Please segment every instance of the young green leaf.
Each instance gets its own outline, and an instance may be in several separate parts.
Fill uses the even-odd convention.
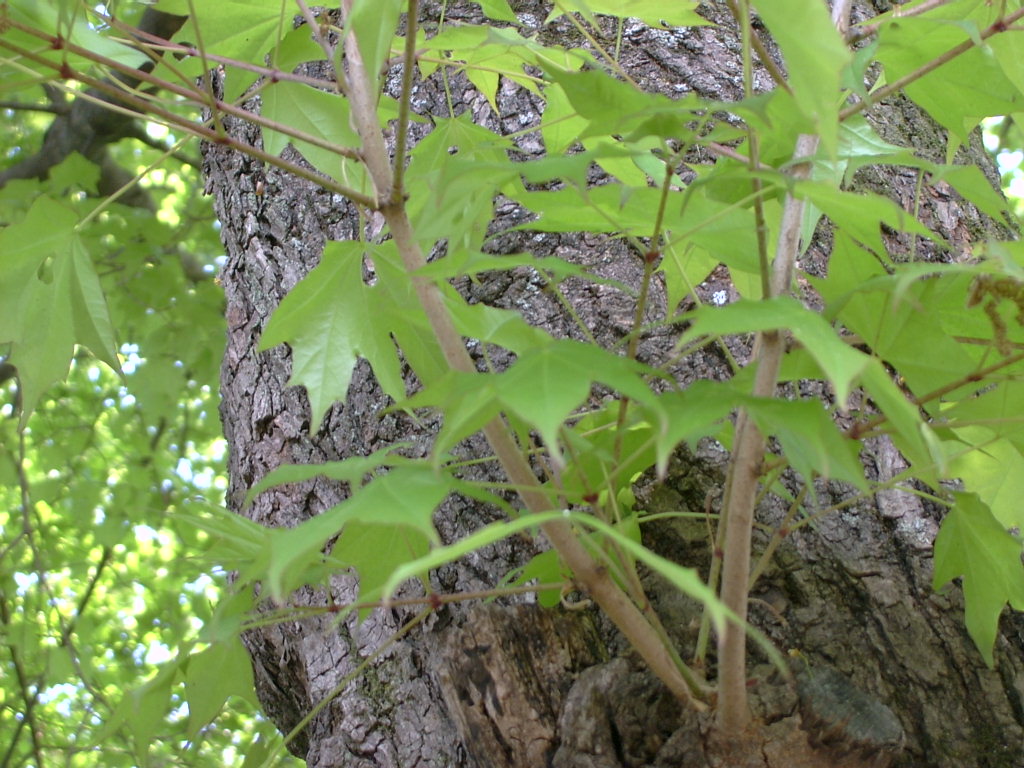
[[[570,583],[571,575],[561,561],[556,550],[550,549],[533,556],[521,569],[508,574],[506,583],[510,586],[521,586],[533,581],[542,584]],[[539,589],[536,593],[538,602],[542,607],[551,608],[557,606],[561,599],[561,589]]]
[[[1003,35],[987,40],[984,49],[977,45],[907,86],[906,94],[963,143],[969,143],[971,133],[984,117],[1009,114],[1020,110],[1023,99],[1021,92],[1007,75],[1001,63],[1017,56],[1017,47],[1012,37]],[[957,19],[952,23],[933,14],[903,19],[883,26],[879,35],[878,59],[885,68],[887,79],[891,82],[914,71],[960,44],[972,39],[978,42],[978,28],[991,22],[990,9],[979,3],[972,20]],[[955,151],[957,142],[951,142],[948,153]]]
[[[423,557],[430,550],[430,540],[417,527],[396,523],[377,523],[356,519],[348,522],[331,552],[330,561],[356,570],[359,578],[359,602],[367,602],[381,599],[384,585],[395,569],[407,562]],[[362,608],[359,614],[361,620],[366,617],[371,608]]]
[[[536,529],[540,524],[569,516],[568,512],[548,512],[550,513],[528,514],[514,520],[491,523],[456,541],[449,545],[435,548],[420,558],[405,563],[395,569],[385,583],[382,592],[384,599],[389,599],[403,582],[416,576],[425,575],[431,570],[456,560],[470,553],[527,529]]]
[[[435,119],[436,127],[413,149],[406,177],[409,193],[408,210],[419,239],[429,246],[444,238],[453,249],[480,250],[492,215],[494,194],[514,180],[518,180],[521,169],[507,157],[508,141],[473,123],[468,112],[454,119]]]
[[[993,518],[993,514],[974,494],[954,493],[956,503],[943,522],[934,545],[935,568],[932,587],[938,589],[954,578],[962,577],[967,629],[989,667],[993,665],[993,650],[999,617],[1008,601],[1016,610],[1024,610],[1024,566],[1021,561],[1021,543]]]
[[[698,439],[721,432],[720,424],[735,409],[735,399],[738,395],[727,382],[714,382],[707,380],[698,380],[684,390],[667,393],[659,397],[654,407],[645,409],[653,423],[657,425],[656,438],[656,469],[659,476],[664,478],[672,451],[683,441],[693,446]]]
[[[952,430],[961,443],[959,455],[951,461],[948,470],[951,475],[962,479],[964,490],[975,494],[1002,526],[1024,531],[1024,506],[1020,503],[1024,496],[1024,458],[1019,447],[1009,440],[996,437],[994,431],[986,426],[967,426]]]
[[[255,697],[252,667],[250,659],[237,636],[229,641],[214,643],[201,652],[190,655],[185,664],[185,696],[188,706],[188,733],[190,738],[195,738],[203,728],[214,720],[230,696],[237,696],[250,701],[254,706],[258,705]]]
[[[841,75],[852,59],[851,53],[830,18],[828,7],[823,3],[809,3],[804,0],[764,0],[756,3],[757,12],[766,23],[774,39],[781,48],[795,102],[803,113],[813,124],[827,154],[834,157],[837,148],[838,110],[840,101],[838,97]]]
[[[938,478],[946,473],[946,465],[940,442],[931,427],[922,418],[920,409],[911,402],[879,360],[872,358],[861,373],[861,383],[873,402],[885,415],[890,435],[902,454],[912,463],[916,476],[933,485],[938,484]]]
[[[279,0],[219,0],[215,3],[203,3],[186,0],[160,0],[159,11],[190,17],[179,34],[180,39],[193,41],[197,46],[201,44],[204,50],[226,58],[263,65],[265,56],[292,27],[292,15]],[[225,85],[225,100],[232,101],[255,81],[255,75],[244,70],[229,67]],[[190,57],[175,64],[175,71],[194,78],[202,76],[205,63],[201,57]]]
[[[859,460],[860,442],[843,438],[829,413],[819,401],[792,401],[764,398],[746,398],[743,405],[754,419],[763,434],[776,436],[781,444],[785,457],[807,485],[811,486],[815,475],[842,480],[862,490],[867,489],[864,469]]]
[[[349,149],[361,146],[361,142],[350,122],[350,107],[347,99],[300,83],[281,81],[264,90],[262,94],[262,115],[269,120],[288,126],[321,140]],[[327,148],[292,138],[285,134],[265,127],[263,131],[265,151],[278,156],[290,142],[308,162],[322,172],[356,190],[367,191],[368,185],[365,171],[361,164],[343,157]]]
[[[806,308],[792,298],[781,297],[764,301],[741,300],[721,308],[705,306],[694,312],[692,326],[680,340],[683,344],[701,335],[713,334],[722,335],[781,329],[786,329],[808,350],[828,378],[836,393],[837,402],[845,403],[855,379],[868,363],[869,357],[844,343],[833,328],[817,313]]]
[[[619,430],[619,408],[616,403],[585,415],[563,431],[562,435],[567,444],[567,464],[561,475],[561,491],[571,503],[580,504],[588,493],[602,492],[615,494],[630,487],[637,476],[649,468],[655,461],[655,429],[648,420],[629,421]]]
[[[286,296],[267,324],[261,339],[261,350],[286,342],[292,347],[293,363],[292,384],[306,386],[311,405],[311,431],[316,432],[330,403],[345,398],[354,366],[360,357],[367,359],[385,392],[397,400],[405,396],[405,387],[394,339],[413,338],[417,343],[404,346],[420,374],[428,378],[439,371],[426,367],[431,357],[430,348],[420,342],[427,323],[409,284],[385,280],[388,250],[394,251],[393,241],[372,247],[358,242],[336,242],[327,244],[320,264]],[[363,280],[363,257],[367,254],[377,256],[378,284],[369,287]]]
[[[826,215],[846,234],[857,240],[876,254],[884,257],[887,252],[881,237],[880,224],[898,231],[904,231],[935,240],[937,236],[920,222],[889,199],[880,195],[849,192],[823,182],[808,181],[795,184],[795,193],[803,196]]]
[[[86,346],[115,371],[120,371],[115,339],[104,296],[90,258],[81,239],[75,230],[79,218],[73,211],[44,195],[35,201],[23,220],[0,230],[0,250],[7,260],[3,285],[0,289],[0,342],[11,343],[10,362],[16,366],[21,384],[23,426],[44,391],[51,385],[66,376],[75,344]]]
[[[413,461],[394,452],[408,446],[407,442],[396,442],[365,457],[359,456],[349,457],[340,461],[328,462],[321,464],[289,464],[279,466],[266,475],[247,492],[245,505],[251,504],[253,499],[268,488],[287,483],[300,483],[320,476],[347,483],[358,487],[365,478],[380,468],[413,463]]]
[[[487,17],[499,21],[507,21],[517,23],[517,18],[506,0],[475,0]]]
[[[644,367],[633,361],[596,347],[569,340],[559,340],[524,355],[506,372],[498,377],[499,398],[502,404],[536,429],[553,455],[553,459],[561,463],[558,446],[558,430],[571,412],[581,404],[588,395],[594,382],[603,383],[639,402],[651,402],[654,396],[641,377]]]
[[[265,577],[272,594],[279,598],[306,582],[305,572],[323,570],[324,559],[323,550],[329,539],[339,534],[344,537],[344,530],[351,521],[380,526],[405,526],[418,534],[408,542],[424,540],[437,544],[438,536],[433,526],[432,517],[437,508],[455,486],[445,481],[445,476],[426,465],[398,467],[374,479],[343,502],[291,529],[271,531],[269,542],[269,559]],[[399,551],[390,555],[400,560],[404,559]]]

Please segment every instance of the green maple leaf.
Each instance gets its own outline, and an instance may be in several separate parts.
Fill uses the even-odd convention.
[[[273,530],[268,538],[266,582],[274,596],[281,596],[298,587],[307,573],[320,567],[323,562],[322,550],[326,541],[341,532],[340,544],[332,553],[332,562],[357,568],[363,580],[361,595],[379,587],[379,582],[400,564],[425,551],[429,542],[438,545],[441,541],[432,524],[433,513],[452,490],[440,475],[427,466],[403,466],[379,476],[339,504],[294,528]],[[374,539],[383,548],[375,552],[361,552],[359,541],[345,541],[351,524],[356,522],[357,539],[364,536]],[[396,530],[389,536],[385,530],[389,527]],[[377,566],[370,568],[376,557],[380,559]]]
[[[368,360],[384,392],[395,399],[405,398],[406,390],[396,346],[396,340],[421,379],[430,380],[440,374],[439,354],[430,336],[428,324],[408,281],[396,274],[394,248],[390,242],[376,247],[357,242],[331,242],[326,246],[321,263],[286,296],[267,324],[259,348],[266,349],[285,342],[291,346],[293,369],[289,384],[305,386],[311,403],[311,432],[317,431],[324,414],[331,404],[346,397],[354,366],[360,357]],[[376,282],[368,286],[363,279],[363,257],[373,257]]]
[[[416,527],[399,523],[375,523],[352,519],[345,527],[331,553],[332,559],[355,569],[359,577],[359,602],[381,599],[383,587],[396,569],[408,561],[425,556],[429,550],[429,538]],[[359,615],[361,620],[370,612],[371,608],[361,608]]]
[[[1021,545],[995,518],[987,506],[974,494],[956,493],[956,505],[943,522],[934,546],[934,569],[933,586],[937,589],[954,578],[961,577],[965,601],[965,619],[969,633],[989,666],[993,665],[993,649],[1000,615],[1008,601],[1017,610],[1024,609],[1024,566],[1021,561]]]
[[[5,257],[5,278],[0,289],[0,342],[11,342],[11,362],[17,367],[23,399],[22,426],[40,397],[51,384],[65,377],[76,344],[85,346],[116,371],[120,371],[114,335],[104,295],[90,257],[75,229],[79,218],[72,210],[43,195],[35,201],[23,220],[0,231],[0,251]]]

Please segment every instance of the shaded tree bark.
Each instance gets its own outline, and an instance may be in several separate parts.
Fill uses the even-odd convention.
[[[378,656],[316,715],[289,747],[316,768],[406,766],[597,766],[725,766],[707,748],[707,722],[686,712],[643,670],[612,626],[592,610],[544,611],[523,597],[480,606],[447,603]],[[902,752],[892,743],[875,755],[843,744],[822,747],[819,765],[880,765],[921,766],[1023,766],[1024,757],[1024,620],[1005,617],[994,670],[987,669],[964,629],[959,590],[936,595],[931,589],[931,545],[941,514],[912,495],[888,490],[787,537],[755,591],[751,620],[782,649],[797,648],[816,668],[836,671],[857,690],[892,709],[906,734]],[[355,238],[359,219],[347,201],[219,146],[205,146],[205,171],[221,222],[228,260],[221,277],[227,298],[228,342],[222,373],[222,417],[231,448],[229,506],[268,526],[293,526],[341,501],[347,490],[323,479],[269,490],[243,510],[245,492],[281,463],[317,463],[371,452],[398,440],[410,440],[421,455],[429,452],[432,424],[415,423],[402,413],[382,413],[387,404],[366,364],[359,364],[346,403],[334,407],[317,433],[309,434],[309,405],[302,390],[286,387],[291,365],[286,348],[257,352],[260,331],[283,296],[317,263],[326,240]],[[393,608],[335,626],[330,614],[266,627],[246,634],[264,709],[286,733],[415,613]],[[722,25],[664,32],[626,23],[622,62],[646,88],[669,94],[690,92],[722,100],[740,98],[739,40],[715,6],[706,12]],[[594,237],[505,231],[527,216],[511,202],[497,203],[491,246],[496,252],[524,251],[573,259],[608,277],[635,285],[642,271],[641,260],[619,242]],[[642,507],[653,512],[717,507],[727,456],[711,444],[695,454],[679,452],[664,483],[645,477],[636,488]],[[566,314],[529,269],[458,283],[467,300],[514,308],[559,336],[576,334]],[[755,710],[779,736],[758,765],[794,766],[785,744],[803,739],[798,691],[755,654],[750,669]],[[439,593],[486,589],[537,551],[534,543],[510,539],[433,575]],[[538,123],[544,106],[536,97],[506,84],[499,90],[499,115],[467,84],[456,77],[450,91],[455,110],[509,134]],[[566,295],[597,339],[611,344],[630,330],[633,308],[631,296],[610,286],[570,281]],[[957,196],[938,190],[922,197],[923,220],[960,250],[995,227]],[[942,159],[946,139],[932,122],[907,102],[878,106],[870,116],[885,138]],[[710,556],[704,525],[675,521],[645,531],[649,546],[679,562],[705,568]],[[664,623],[681,648],[691,648],[699,608],[648,574],[646,584]],[[449,541],[495,519],[499,513],[470,500],[452,497],[435,517],[440,532]],[[339,573],[326,592],[307,588],[292,597],[299,606],[351,601],[357,596],[353,577]],[[909,209],[917,180],[897,172],[859,177],[857,183],[886,192]],[[710,349],[684,361],[675,372],[682,382],[726,376],[725,363]],[[890,443],[879,438],[862,453],[866,464],[881,480],[899,474],[903,461]],[[444,89],[431,79],[418,84],[414,101],[425,114],[447,115]],[[653,364],[663,360],[677,335],[669,330],[643,338],[640,356]],[[802,266],[810,272],[825,268],[830,238],[823,229]],[[546,18],[547,6],[526,0],[516,10],[528,25]],[[706,295],[731,290],[725,272],[715,272],[698,289]],[[227,118],[226,126],[246,142],[259,142],[258,130]],[[527,133],[517,143],[526,157],[542,152],[539,136]],[[757,513],[766,523],[778,522],[786,511],[769,500]],[[475,18],[475,6],[455,3],[447,18]],[[995,174],[979,145],[963,157]],[[468,455],[485,455],[482,439],[460,447]],[[825,742],[829,723],[804,724]],[[541,33],[571,37],[569,25],[557,25]],[[829,486],[821,502],[842,497],[846,489]],[[436,21],[439,9],[427,3],[423,19]],[[802,394],[820,394],[808,383]]]

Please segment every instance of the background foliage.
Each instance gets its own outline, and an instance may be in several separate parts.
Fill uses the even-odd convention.
[[[196,560],[207,537],[179,516],[191,503],[222,504],[225,447],[217,414],[217,379],[224,334],[221,294],[213,279],[222,248],[198,172],[198,145],[191,143],[170,159],[165,151],[178,137],[154,125],[141,138],[112,145],[113,162],[141,175],[153,209],[126,206],[97,196],[98,167],[75,153],[53,169],[46,180],[10,180],[0,191],[2,278],[0,282],[0,355],[10,358],[13,344],[20,345],[21,393],[6,376],[0,423],[0,612],[4,650],[0,689],[0,765],[240,764],[255,740],[275,732],[255,718],[248,662],[239,651],[226,660],[200,654],[212,639],[202,634],[214,611],[224,579]],[[38,77],[6,58],[0,69],[4,124],[2,152],[7,167],[38,152],[52,116]],[[174,674],[157,674],[163,664],[190,658],[192,688],[207,686],[229,662],[236,673],[226,677],[239,697],[210,725],[216,711],[190,713],[184,701],[189,666]],[[64,105],[74,96],[74,85],[54,97]],[[124,7],[127,21],[137,20],[141,7]],[[20,403],[27,407],[23,433],[19,433]],[[95,28],[84,31],[91,39],[103,31]],[[55,14],[55,5],[36,10]]]
[[[413,306],[413,293],[391,242],[330,244],[320,267],[281,305],[261,343],[292,345],[296,382],[309,390],[314,431],[330,403],[343,398],[353,363],[368,358],[385,390],[405,407],[444,409],[446,426],[425,466],[383,456],[326,470],[350,481],[386,465],[392,470],[298,532],[258,530],[209,511],[223,503],[223,445],[216,416],[216,379],[225,330],[214,276],[221,249],[197,172],[198,148],[181,128],[197,119],[195,106],[168,96],[154,100],[164,124],[110,147],[113,162],[140,175],[151,205],[131,206],[99,196],[97,166],[71,154],[43,180],[9,180],[0,192],[0,355],[17,366],[21,385],[5,384],[0,472],[0,617],[4,650],[0,713],[4,765],[260,764],[277,737],[255,714],[248,663],[235,636],[247,605],[237,599],[217,604],[224,580],[202,555],[218,539],[217,562],[282,593],[318,576],[321,543],[349,524],[328,568],[358,567],[367,597],[380,597],[395,566],[402,578],[526,525],[509,524],[426,554],[435,537],[429,515],[450,490],[487,494],[437,475],[450,447],[500,412],[539,435],[563,473],[563,498],[605,511],[605,521],[575,517],[703,597],[703,585],[636,546],[627,488],[637,471],[664,464],[676,444],[710,434],[730,444],[729,412],[741,405],[780,444],[780,459],[806,479],[830,476],[869,492],[853,444],[816,403],[752,398],[744,373],[722,387],[701,386],[655,398],[645,383],[657,374],[629,358],[575,342],[550,340],[515,317],[445,297],[461,332],[516,352],[516,367],[488,377],[447,371]],[[434,278],[534,262],[519,256],[502,263],[482,253],[493,193],[501,193],[538,214],[532,230],[619,233],[644,253],[652,242],[671,311],[719,263],[727,264],[745,299],[725,308],[702,307],[687,315],[680,351],[733,335],[788,327],[801,345],[784,362],[784,377],[829,381],[840,407],[862,386],[885,418],[855,411],[865,431],[886,428],[915,466],[901,481],[961,477],[962,491],[939,497],[952,508],[936,546],[936,584],[963,576],[970,630],[988,659],[1005,603],[1024,608],[1019,539],[1021,482],[1021,282],[1024,254],[1017,242],[979,244],[977,258],[946,266],[906,264],[909,254],[890,253],[877,224],[935,239],[928,229],[883,197],[852,193],[840,185],[860,167],[880,162],[910,166],[930,183],[942,180],[997,220],[1004,206],[979,172],[952,159],[982,118],[1016,113],[1024,90],[1013,35],[994,35],[950,67],[926,76],[920,70],[964,40],[981,43],[997,12],[986,3],[964,2],[884,26],[868,48],[851,57],[822,11],[814,36],[785,22],[807,4],[791,0],[760,7],[793,75],[789,86],[727,106],[759,135],[762,193],[754,193],[742,154],[675,176],[688,148],[743,140],[747,128],[707,125],[714,103],[642,94],[591,51],[545,47],[523,29],[450,26],[420,40],[420,72],[459,67],[493,103],[501,75],[545,96],[544,158],[525,168],[508,160],[509,142],[458,116],[442,119],[413,151],[407,178],[410,215],[422,243],[447,238],[447,258],[429,267]],[[182,35],[228,61],[226,101],[239,100],[265,58],[284,71],[323,55],[277,2],[212,4],[196,19],[191,3],[166,1],[160,9],[194,16]],[[85,89],[51,65],[69,60],[78,72],[101,73],[88,56],[44,44],[16,27],[4,30],[0,85],[8,127],[1,140],[8,166],[38,151],[52,111]],[[346,151],[357,144],[344,99],[292,80],[264,90],[265,150],[275,156],[289,141],[343,190],[368,196],[370,179]],[[758,199],[775,235],[787,190],[809,201],[805,239],[824,212],[837,227],[831,271],[812,282],[826,305],[823,317],[788,299],[764,300],[751,208]],[[884,65],[884,85],[914,75],[906,93],[951,132],[946,165],[885,142],[836,96],[845,84],[860,96],[870,55]],[[5,11],[25,26],[64,36],[95,53],[138,64],[103,19],[74,2],[15,2]],[[362,2],[352,22],[372,72],[402,48],[391,35],[401,4]],[[609,408],[572,418],[596,381],[629,396],[636,406],[624,425]],[[822,144],[812,179],[794,182],[783,167],[800,132],[817,133]],[[666,18],[663,3],[635,3],[629,9],[650,24],[702,23],[686,2]],[[194,56],[160,63],[155,74],[188,87],[210,62]],[[558,4],[549,22],[571,11],[581,26],[622,3]],[[428,386],[407,400],[391,337]],[[495,21],[516,20],[503,0],[479,3]],[[596,165],[615,183],[587,190],[587,173]],[[1005,146],[1019,143],[1011,117],[996,130]],[[380,278],[370,287],[360,277],[364,250]],[[541,264],[555,282],[577,271],[564,264]],[[558,577],[550,557],[527,574]],[[613,428],[630,430],[626,464]],[[379,119],[394,120],[399,106],[384,98]],[[358,554],[386,552],[373,572]],[[123,5],[118,17],[132,24],[140,8]],[[294,468],[267,481],[297,479]]]

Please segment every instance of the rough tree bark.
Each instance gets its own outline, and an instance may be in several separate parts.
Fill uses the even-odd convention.
[[[701,766],[717,764],[705,751],[705,724],[688,714],[644,671],[613,628],[594,611],[543,611],[525,597],[482,606],[447,604],[373,662],[316,716],[290,748],[315,768],[596,766]],[[994,670],[988,670],[965,632],[959,591],[938,595],[930,589],[931,545],[941,513],[908,494],[885,491],[871,504],[847,508],[788,538],[757,587],[751,619],[783,649],[798,648],[814,664],[840,671],[860,690],[894,710],[905,732],[905,747],[893,763],[902,766],[1024,766],[1024,619],[1005,617]],[[342,500],[346,489],[322,480],[269,490],[243,511],[245,491],[282,462],[319,462],[370,453],[397,440],[411,440],[426,454],[431,427],[382,410],[388,405],[366,365],[360,364],[345,404],[335,406],[317,434],[309,434],[309,407],[303,391],[285,386],[291,367],[286,348],[257,352],[259,333],[278,302],[317,262],[326,240],[352,238],[359,223],[351,204],[224,148],[205,147],[205,171],[221,222],[228,259],[221,276],[227,299],[228,343],[222,374],[222,418],[231,449],[229,505],[267,526],[293,526]],[[271,626],[246,634],[265,711],[286,732],[413,614],[402,610],[377,610],[361,626],[353,619],[335,627],[329,615]],[[626,23],[623,60],[645,87],[672,95],[690,91],[721,100],[740,97],[739,40],[719,7],[708,7],[719,26],[666,32]],[[679,453],[665,483],[641,482],[636,492],[648,510],[698,510],[718,503],[726,456],[710,446],[697,455]],[[573,259],[626,283],[636,283],[642,269],[638,257],[613,240],[519,232],[502,233],[491,242],[495,252],[527,251]],[[529,269],[458,285],[468,300],[515,308],[556,334],[573,335],[572,325]],[[433,576],[441,593],[487,588],[535,552],[533,543],[504,541]],[[483,97],[457,78],[450,92],[456,110],[509,133],[537,123],[544,104],[520,89],[502,87],[496,116]],[[633,310],[629,296],[605,285],[570,283],[568,296],[599,339],[613,341],[628,331]],[[942,158],[944,139],[936,125],[907,103],[896,102],[875,108],[870,116],[885,138]],[[993,226],[946,189],[922,196],[924,221],[961,248]],[[751,664],[755,709],[781,732],[794,731],[799,720],[796,692],[756,655]],[[707,566],[708,548],[703,525],[672,523],[646,532],[657,551],[687,565]],[[657,609],[682,648],[693,647],[696,606],[647,577]],[[447,540],[494,519],[498,512],[457,497],[448,501],[435,519]],[[896,172],[858,179],[910,208],[917,178]],[[902,459],[889,443],[879,440],[862,454],[869,469],[884,479],[900,472]],[[724,376],[724,363],[710,350],[676,371],[682,381]],[[413,100],[423,114],[447,115],[444,92],[438,82],[419,83]],[[644,339],[642,355],[657,362],[675,337],[668,332]],[[493,231],[500,232],[526,215],[513,204],[497,204]],[[340,573],[331,583],[332,600],[346,603],[355,597],[353,578]],[[543,21],[548,8],[535,0],[514,4],[526,24]],[[820,269],[827,256],[829,236],[822,232],[804,269]],[[886,764],[888,754],[860,764],[825,750],[818,765]],[[311,588],[292,597],[297,604],[324,606],[329,596]],[[253,127],[226,119],[229,129],[249,142],[259,140]],[[713,274],[699,290],[730,291],[726,274]],[[477,17],[470,3],[449,3],[448,18]],[[526,134],[518,143],[526,156],[542,151],[538,137]],[[777,520],[783,511],[767,503],[758,513],[764,521]],[[765,753],[762,765],[790,766],[785,755]],[[967,159],[994,171],[976,145]],[[437,20],[439,8],[427,2],[423,21]],[[462,450],[481,453],[483,442],[470,441]],[[572,35],[567,25],[542,33]]]

